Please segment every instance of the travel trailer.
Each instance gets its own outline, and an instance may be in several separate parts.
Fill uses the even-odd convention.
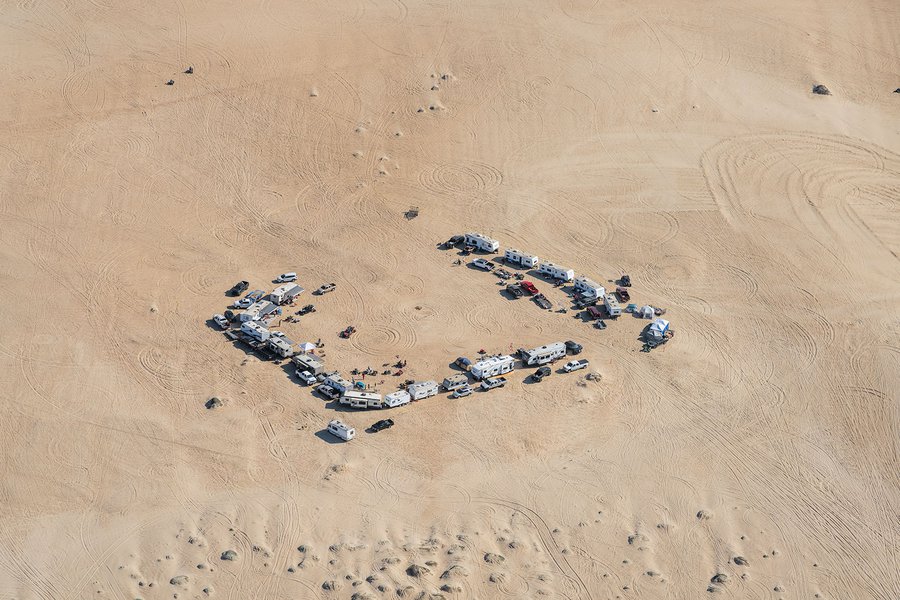
[[[556,342],[528,350],[523,349],[519,350],[520,357],[527,366],[543,365],[566,356],[566,345],[562,342]]]
[[[339,402],[344,405],[348,405],[354,408],[366,409],[369,408],[382,408],[383,404],[383,400],[381,394],[352,390],[347,390],[341,396]]]
[[[355,436],[355,430],[339,420],[333,420],[328,423],[327,431],[333,435],[345,441],[351,441]]]
[[[281,305],[289,303],[302,293],[304,289],[298,285],[291,283],[276,287],[270,295],[270,299],[274,304]]]
[[[464,374],[455,374],[444,379],[441,385],[442,388],[447,391],[452,391],[465,385],[468,383],[468,377]]]
[[[505,262],[518,265],[525,268],[533,268],[538,266],[539,260],[537,256],[527,254],[515,249],[506,249],[504,255]]]
[[[619,316],[623,313],[621,307],[615,296],[611,294],[606,294],[604,297],[604,303],[608,316],[614,318]]]
[[[477,380],[504,374],[513,370],[514,364],[514,360],[512,356],[506,355],[494,356],[484,359],[473,364],[470,371]]]
[[[498,241],[478,233],[466,233],[464,236],[464,243],[468,246],[473,246],[478,250],[491,253],[499,250],[499,243]]]
[[[541,263],[538,269],[539,273],[551,278],[565,282],[572,281],[574,277],[574,272],[572,269],[568,269],[552,263],[547,262],[545,263]]]
[[[342,394],[353,388],[353,383],[345,379],[338,373],[334,373],[329,375],[324,379],[323,384]]]
[[[271,335],[269,330],[263,325],[255,321],[248,321],[241,324],[241,332],[249,337],[261,342],[268,340]]]
[[[412,400],[418,400],[433,396],[434,396],[439,392],[438,385],[435,381],[430,380],[428,381],[416,382],[408,386],[407,390]]]
[[[260,320],[279,310],[272,302],[263,300],[261,300],[254,303],[247,308],[245,312],[240,313],[238,317],[240,321],[255,321]]]
[[[573,281],[573,289],[587,299],[594,300],[598,300],[604,297],[606,288],[598,283],[583,276],[580,276]]]
[[[383,403],[386,408],[392,408],[411,403],[411,395],[405,390],[398,390],[384,396]]]
[[[308,371],[313,375],[318,375],[324,371],[324,363],[321,358],[310,354],[299,354],[292,357],[292,361],[297,368],[298,371]]]
[[[294,342],[288,338],[283,336],[270,336],[267,343],[270,350],[282,358],[289,358],[293,356],[295,352]]]

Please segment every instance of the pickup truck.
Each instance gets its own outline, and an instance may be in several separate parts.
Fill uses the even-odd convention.
[[[329,385],[321,384],[314,388],[315,391],[329,399],[333,400],[337,399],[342,395],[336,390]]]
[[[228,293],[231,296],[238,296],[249,288],[249,282],[245,281],[240,281],[231,288]]]
[[[617,286],[616,293],[618,297],[621,302],[625,302],[627,303],[630,299],[630,295],[628,291],[625,287],[621,286]]]
[[[512,274],[504,269],[499,269],[494,272],[495,275],[501,279],[506,280],[510,279],[512,276]]]
[[[534,302],[541,308],[548,310],[552,308],[552,304],[543,294],[539,293],[533,297]]]
[[[580,360],[572,361],[565,364],[563,368],[564,372],[570,373],[588,367],[589,361],[585,359]]]
[[[317,379],[312,373],[307,370],[303,370],[297,369],[295,372],[296,376],[306,385],[313,385],[317,383]]]
[[[314,293],[316,295],[323,295],[332,292],[336,287],[336,283],[327,283],[320,286]]]
[[[531,281],[523,280],[520,284],[521,288],[531,295],[535,295],[539,294],[539,292],[535,285]]]
[[[491,271],[495,268],[495,264],[482,258],[476,258],[472,263],[472,265],[483,270],[487,271]]]
[[[503,387],[508,381],[503,377],[495,377],[493,378],[486,379],[481,382],[480,386],[483,391],[487,391],[493,389]]]
[[[520,297],[524,296],[525,292],[524,291],[519,283],[507,284],[506,289],[510,294],[516,298],[520,298]]]

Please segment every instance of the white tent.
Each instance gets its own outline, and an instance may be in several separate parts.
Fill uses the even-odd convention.
[[[309,342],[305,342],[299,346],[302,352],[309,352],[315,349],[316,348],[315,344]]]
[[[655,315],[653,307],[649,305],[645,305],[639,309],[639,314],[641,318],[652,319]]]
[[[666,320],[661,318],[654,321],[650,326],[648,333],[651,338],[660,340],[664,338],[666,333],[669,328],[669,322]]]

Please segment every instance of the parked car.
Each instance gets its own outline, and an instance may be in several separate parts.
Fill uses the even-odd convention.
[[[229,295],[234,296],[238,296],[249,288],[249,281],[240,281],[233,286],[228,292]]]
[[[542,366],[535,371],[531,376],[532,382],[540,382],[545,377],[549,376],[552,372],[549,366]]]
[[[310,371],[297,369],[295,373],[298,378],[306,385],[310,386],[316,384],[318,380]]]
[[[226,320],[230,323],[234,321],[236,317],[236,313],[235,313],[231,310],[225,310],[223,314]]]
[[[480,386],[482,390],[486,391],[497,388],[503,387],[508,381],[503,377],[495,377],[493,378],[486,379],[481,382]]]
[[[299,310],[297,312],[298,315],[304,315],[313,312],[317,311],[316,310],[315,306],[313,304],[309,304],[304,306]]]
[[[247,297],[238,300],[233,303],[232,307],[234,308],[245,309],[251,306],[255,302],[251,299]]]
[[[394,425],[394,421],[391,419],[384,419],[378,421],[371,426],[371,430],[374,432],[378,432],[389,428]]]
[[[626,287],[631,287],[631,280],[629,274],[625,274],[621,276],[620,281],[621,286]]]
[[[569,341],[565,341],[565,345],[568,352],[574,355],[581,353],[583,349],[583,346],[572,340],[567,340]]]
[[[531,295],[535,295],[539,294],[539,292],[535,285],[530,281],[526,280],[522,280],[520,283],[521,288]]]
[[[547,310],[552,309],[552,304],[541,292],[533,297],[533,301],[541,308]]]
[[[350,337],[356,332],[356,328],[353,326],[348,326],[347,328],[340,333],[340,337],[345,339]]]
[[[512,274],[504,269],[499,269],[494,272],[495,275],[501,279],[506,280],[510,279],[512,276]]]
[[[297,274],[294,272],[284,273],[279,275],[275,280],[276,283],[281,283],[294,282],[297,278]]]
[[[450,397],[455,398],[460,398],[465,397],[471,395],[473,391],[470,385],[467,384],[463,386],[454,390]]]
[[[323,295],[332,292],[336,287],[336,283],[327,283],[320,286],[313,294],[319,295]]]
[[[218,326],[224,330],[230,329],[230,322],[223,315],[219,314],[214,314],[212,319]]]
[[[471,360],[465,357],[459,357],[453,362],[456,366],[466,371],[468,371],[471,366],[472,362]]]
[[[621,302],[628,302],[630,299],[630,295],[628,291],[625,287],[621,286],[617,286],[616,293],[618,297]]]
[[[340,397],[340,393],[329,385],[321,384],[314,388],[315,391],[329,399],[332,400],[338,399]]]
[[[476,267],[482,269],[486,271],[491,271],[495,268],[495,264],[482,258],[477,258],[471,263]]]
[[[570,361],[564,365],[563,370],[568,373],[576,371],[587,367],[590,361],[582,359],[584,360]]]
[[[514,298],[518,298],[523,297],[525,293],[519,283],[507,284],[506,288],[509,293],[513,295]]]

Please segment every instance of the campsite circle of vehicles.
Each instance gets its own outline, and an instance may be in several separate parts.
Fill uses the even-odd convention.
[[[447,377],[440,385],[435,381],[405,381],[397,391],[383,395],[368,391],[362,381],[347,381],[336,371],[325,371],[323,358],[314,354],[312,346],[299,353],[283,332],[270,332],[265,322],[282,312],[281,306],[292,303],[305,290],[296,284],[297,272],[286,272],[276,277],[272,282],[282,284],[267,296],[263,290],[254,290],[233,303],[232,308],[244,310],[238,314],[230,310],[211,318],[232,340],[246,343],[254,349],[279,358],[290,358],[296,367],[295,376],[303,383],[325,398],[358,409],[393,408],[436,395],[442,389],[453,398],[465,398],[475,391],[469,382],[469,375],[479,382],[477,388],[483,392],[506,386],[507,380],[502,376],[514,370],[517,360],[511,355],[484,356],[476,362],[461,356],[453,363],[466,372]],[[617,318],[623,311],[619,302],[629,302],[631,281],[627,274],[620,278],[614,294],[607,293],[604,287],[583,276],[575,277],[573,271],[514,249],[507,249],[502,259],[507,265],[538,270],[537,274],[558,284],[572,283],[574,303],[601,329],[607,327],[603,317]],[[518,349],[517,354],[522,365],[540,367],[528,377],[535,384],[552,373],[547,365],[568,355],[582,353],[583,346],[570,340],[545,345],[530,350]],[[496,274],[502,282],[516,278],[504,288],[514,299],[528,295],[542,308],[549,310],[553,305],[534,283],[497,266],[495,262],[476,257],[471,266]],[[481,234],[469,233],[462,236],[455,236],[441,245],[445,247],[462,246],[464,255],[475,251],[498,252],[499,242]],[[645,351],[664,343],[674,335],[666,320],[658,318],[644,331]],[[339,420],[332,420],[325,429],[345,442],[355,438],[355,430]],[[638,307],[629,303],[625,311],[644,318],[659,316],[665,311],[648,306]],[[586,368],[590,361],[582,359],[567,362],[560,371],[570,373]],[[249,289],[249,281],[240,281],[226,293],[238,297]],[[336,291],[336,283],[325,283],[312,293],[320,296]],[[394,426],[393,420],[387,419],[370,426],[372,433]],[[316,311],[315,305],[307,304],[287,320]],[[352,324],[340,332],[340,338],[350,338],[357,330]],[[240,323],[240,330],[232,330],[233,323]],[[598,309],[597,302],[602,302],[605,312]]]

